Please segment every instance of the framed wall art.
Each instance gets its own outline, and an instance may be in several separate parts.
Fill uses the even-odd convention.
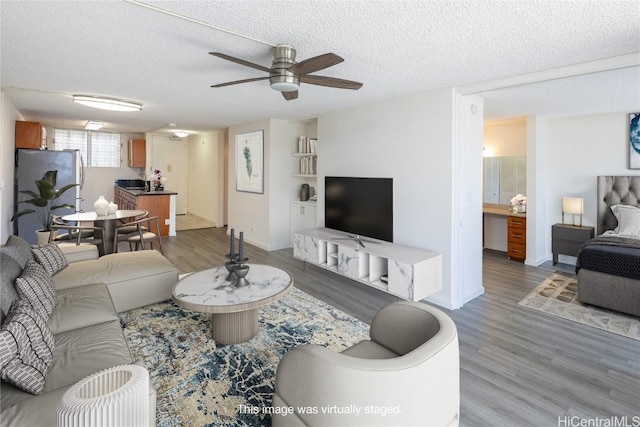
[[[236,135],[236,191],[264,194],[264,147],[263,130],[250,132]]]
[[[640,169],[640,113],[633,113],[629,115],[630,124],[629,129],[629,169]]]

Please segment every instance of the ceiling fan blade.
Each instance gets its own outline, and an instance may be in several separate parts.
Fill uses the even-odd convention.
[[[265,67],[260,65],[234,57],[218,52],[208,52],[212,55],[236,63],[266,72],[270,72],[270,68]]]
[[[362,87],[363,83],[348,80],[331,77],[324,76],[310,75],[301,75],[299,79],[302,82],[310,84],[343,89],[349,89],[356,90]]]
[[[327,68],[340,63],[344,61],[344,59],[337,55],[332,53],[328,53],[307,59],[291,66],[288,70],[294,74],[301,75],[311,73]]]
[[[262,77],[256,78],[246,79],[235,81],[228,82],[215,85],[211,85],[212,88],[216,88],[233,85],[238,84],[251,82],[264,80],[268,80],[269,79],[268,75],[267,77]]]
[[[293,100],[298,98],[298,91],[290,91],[288,92],[282,92],[283,97],[287,100]]]

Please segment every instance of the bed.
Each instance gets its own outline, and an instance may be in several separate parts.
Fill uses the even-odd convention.
[[[596,237],[583,244],[578,255],[576,266],[578,281],[578,298],[581,302],[614,310],[640,317],[640,176],[597,176],[597,216]]]

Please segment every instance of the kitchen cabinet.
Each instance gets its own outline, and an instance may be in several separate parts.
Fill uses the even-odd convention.
[[[127,210],[141,209],[149,211],[149,217],[157,216],[160,228],[160,234],[163,236],[169,236],[169,226],[168,221],[170,218],[170,195],[176,193],[160,192],[146,192],[138,190],[127,190],[120,187],[114,187],[114,203],[118,205],[118,209]]]
[[[132,139],[128,141],[128,167],[137,167],[146,168],[146,143],[145,139]]]
[[[39,122],[16,121],[15,126],[15,148],[40,149],[46,146],[46,131]]]

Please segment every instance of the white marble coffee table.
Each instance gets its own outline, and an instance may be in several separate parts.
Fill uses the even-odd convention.
[[[223,344],[233,344],[247,341],[257,334],[258,328],[258,308],[279,300],[289,292],[293,286],[294,280],[290,273],[285,270],[272,266],[256,264],[247,264],[250,268],[246,278],[249,282],[249,286],[235,287],[234,282],[226,280],[228,273],[224,266],[216,267],[191,274],[183,278],[173,287],[172,294],[173,301],[180,307],[189,310],[212,314],[212,335],[216,342]]]

